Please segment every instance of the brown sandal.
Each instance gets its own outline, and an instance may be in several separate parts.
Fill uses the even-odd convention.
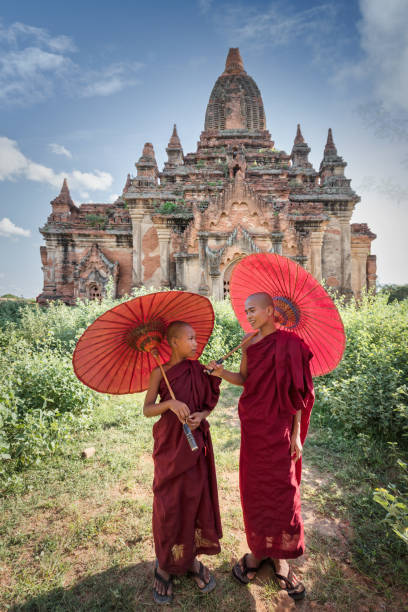
[[[250,579],[248,578],[247,573],[255,573],[255,575],[265,561],[262,560],[258,566],[253,567],[249,567],[247,563],[247,558],[250,553],[246,553],[241,559],[243,566],[243,570],[241,567],[239,562],[234,565],[232,569],[232,573],[235,579],[242,584],[247,585],[251,581],[255,579],[255,577]]]
[[[170,575],[168,580],[165,580],[163,576],[158,573],[158,560],[156,559],[154,571],[154,578],[163,584],[165,588],[165,595],[160,594],[153,586],[153,597],[155,602],[160,605],[167,605],[173,603],[173,594],[168,594],[168,590],[170,585],[172,585],[173,579],[171,575]]]
[[[200,560],[199,562],[199,571],[190,570],[186,573],[190,576],[194,578],[198,578],[204,583],[204,587],[200,587],[196,582],[198,588],[201,593],[210,593],[216,586],[216,582],[214,576],[209,572],[209,578],[208,582],[205,581],[204,570],[204,566]]]
[[[286,587],[282,587],[279,585],[281,589],[286,591],[290,597],[291,597],[295,600],[300,600],[304,598],[306,593],[306,590],[302,582],[299,581],[295,582],[293,581],[297,579],[291,567],[289,568],[289,572],[287,577],[277,573],[273,560],[271,560],[275,575],[276,578],[285,582]],[[300,591],[298,588],[302,587]]]

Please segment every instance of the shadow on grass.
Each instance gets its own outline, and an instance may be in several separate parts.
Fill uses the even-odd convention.
[[[9,610],[13,612],[98,612],[134,612],[162,610],[163,606],[155,605],[152,595],[153,566],[151,562],[142,562],[125,567],[113,567],[105,571],[85,577],[70,587],[62,587],[56,588],[18,604],[14,604]],[[242,612],[255,609],[255,601],[249,590],[241,587],[234,582],[229,569],[225,563],[213,571],[218,587],[211,593],[205,596],[200,593],[191,578],[183,577],[176,578],[174,584],[174,600],[172,606],[165,606],[165,610],[206,611],[227,611]]]

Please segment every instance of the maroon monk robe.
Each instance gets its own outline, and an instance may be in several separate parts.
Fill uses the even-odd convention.
[[[199,427],[192,432],[199,448],[196,452],[191,451],[180,422],[177,417],[171,410],[167,410],[153,426],[154,447],[153,454],[154,463],[153,502],[153,532],[156,555],[161,568],[171,574],[183,574],[190,568],[196,555],[202,553],[210,555],[220,553],[219,540],[222,536],[213,448],[207,419],[202,420]],[[176,398],[187,404],[191,413],[213,409],[218,400],[221,379],[205,374],[204,367],[198,361],[185,360],[165,371]],[[163,378],[159,385],[160,402],[171,398]]]
[[[286,559],[298,557],[304,553],[304,537],[299,488],[301,476],[301,459],[295,464],[290,453],[290,447],[293,416],[301,408],[301,442],[305,441],[314,399],[313,384],[309,364],[312,354],[306,344],[294,333],[278,330],[247,348],[247,377],[239,403],[239,414],[241,423],[240,478],[241,499],[246,534],[249,548],[258,559],[268,557]]]

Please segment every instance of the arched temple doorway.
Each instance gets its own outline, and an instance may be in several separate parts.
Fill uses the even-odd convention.
[[[229,288],[231,275],[234,268],[239,261],[241,261],[245,255],[243,255],[233,260],[226,268],[224,272],[223,279],[223,299],[227,299],[229,296]]]
[[[101,301],[102,297],[102,291],[100,285],[96,283],[91,283],[88,287],[88,296],[90,300],[97,300]]]

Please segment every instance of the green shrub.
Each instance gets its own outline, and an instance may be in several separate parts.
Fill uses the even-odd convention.
[[[59,348],[70,353],[74,350],[76,342],[88,326],[98,317],[111,308],[133,297],[151,292],[148,288],[133,289],[132,296],[124,296],[118,299],[112,298],[112,284],[107,289],[107,296],[100,300],[79,300],[75,307],[68,306],[61,302],[52,302],[46,307],[35,305],[31,307],[25,307],[21,310],[19,325],[15,329],[15,334],[26,341],[29,345],[39,348],[46,346],[50,348]]]
[[[341,308],[342,315],[347,337],[347,344],[343,360],[333,373],[315,380],[317,395],[317,409],[328,416],[343,429],[344,434],[350,437],[360,434],[374,437],[385,442],[396,441],[402,448],[408,448],[408,302],[395,302],[387,304],[387,295],[372,296],[364,295],[359,305],[353,302]]]
[[[9,323],[17,323],[20,321],[22,312],[27,308],[31,308],[36,307],[34,303],[27,302],[26,300],[13,300],[8,300],[0,302],[0,330],[5,328]]]
[[[406,462],[397,459],[397,464],[400,471],[400,482],[403,484],[399,487],[392,483],[388,484],[387,488],[376,488],[373,497],[375,502],[381,505],[387,512],[384,520],[396,535],[408,545],[408,467]]]
[[[211,360],[216,360],[220,358],[241,342],[244,333],[236,318],[231,305],[229,301],[220,302],[212,301],[215,314],[215,320],[214,329],[207,345],[205,348],[201,358],[202,363],[207,363]],[[241,352],[237,351],[224,363],[228,367],[238,368],[240,363],[241,356]]]
[[[388,295],[388,301],[391,302],[395,300],[400,301],[408,299],[408,284],[404,285],[389,284],[381,286],[380,292]]]
[[[25,341],[14,336],[14,340],[2,354],[0,360],[0,366],[3,376],[0,386],[0,455],[2,459],[0,470],[0,478],[4,481],[11,473],[39,460],[43,456],[56,451],[64,440],[88,424],[90,413],[95,404],[95,393],[86,387],[75,377],[72,367],[70,355],[59,350],[50,348],[34,349]]]

